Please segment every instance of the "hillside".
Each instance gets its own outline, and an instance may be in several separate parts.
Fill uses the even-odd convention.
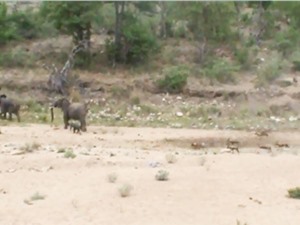
[[[298,81],[300,73],[299,4],[264,1],[247,2],[51,2],[20,2],[0,3],[0,93],[20,104],[21,121],[0,119],[0,224],[10,225],[39,224],[75,225],[90,224],[209,225],[298,225],[300,220],[300,202],[294,198],[299,198],[299,157],[300,93]],[[63,112],[58,108],[54,108],[54,121],[51,123],[50,110],[54,101],[64,97],[73,102],[84,102],[88,107],[86,132],[73,133],[71,129],[64,129]],[[49,82],[49,78],[58,79],[61,83]]]

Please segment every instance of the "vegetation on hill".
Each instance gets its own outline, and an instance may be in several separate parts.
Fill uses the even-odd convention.
[[[300,27],[299,2],[258,1],[254,2],[169,2],[165,1],[152,2],[18,2],[16,8],[12,2],[0,2],[0,45],[1,91],[23,101],[22,113],[26,121],[48,123],[48,104],[63,93],[72,101],[89,101],[90,111],[89,122],[111,125],[189,127],[221,129],[256,129],[260,127],[271,129],[282,128],[293,129],[299,126],[297,103],[300,97],[297,87],[297,73],[300,69],[299,32]],[[78,43],[82,44],[79,52]],[[65,90],[60,93],[56,90]]]
[[[17,7],[9,7],[4,1],[0,5],[0,47],[3,49],[0,56],[0,66],[5,67],[35,67],[37,62],[63,63],[67,59],[68,49],[63,49],[58,53],[53,50],[45,54],[38,54],[27,49],[11,49],[18,42],[22,42],[39,40],[60,35],[71,36],[74,46],[83,40],[89,40],[89,48],[77,55],[75,62],[75,67],[85,70],[96,70],[101,67],[112,68],[119,66],[126,68],[134,68],[143,66],[161,71],[175,70],[184,66],[186,72],[182,78],[178,75],[167,75],[164,81],[156,82],[161,90],[179,93],[186,83],[186,76],[193,76],[209,80],[211,83],[218,82],[222,83],[235,82],[241,72],[250,71],[258,75],[257,84],[264,85],[280,76],[284,72],[291,70],[300,70],[299,36],[300,18],[298,11],[300,4],[296,2],[253,1],[245,2],[120,2],[104,2],[44,2],[37,4],[35,8],[21,9]],[[166,46],[171,43],[175,45],[185,40],[192,48],[183,53],[179,52],[168,52]],[[94,46],[94,41],[100,34],[104,40],[100,46]],[[183,62],[177,63],[182,55],[189,59]]]

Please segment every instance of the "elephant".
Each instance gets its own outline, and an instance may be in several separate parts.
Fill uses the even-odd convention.
[[[81,129],[81,125],[77,123],[73,122],[69,122],[70,130],[74,132],[72,133],[79,133],[80,134]]]
[[[2,118],[6,119],[6,114],[9,113],[9,120],[12,120],[12,114],[15,114],[17,118],[18,122],[20,122],[20,116],[19,112],[20,108],[20,104],[15,101],[15,100],[7,98],[8,97],[4,94],[0,95],[0,107],[1,111],[0,116],[1,114]]]
[[[69,125],[69,120],[76,120],[80,121],[80,127],[82,131],[87,131],[86,126],[86,116],[88,111],[87,106],[83,103],[70,103],[66,98],[62,98],[54,102],[53,106],[50,108],[51,112],[51,122],[53,122],[54,116],[53,107],[62,109],[63,114],[64,124],[64,128],[67,129]]]

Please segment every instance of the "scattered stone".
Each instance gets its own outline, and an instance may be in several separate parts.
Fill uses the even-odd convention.
[[[298,117],[292,116],[290,116],[288,120],[291,122],[297,121],[298,119]]]
[[[229,153],[233,152],[229,149],[221,149],[220,152],[221,154],[225,153]]]
[[[181,117],[183,116],[183,113],[181,112],[176,112],[176,116]]]
[[[277,80],[276,79],[276,84],[281,87],[286,87],[291,86],[295,83],[294,82],[292,78],[282,78]]]
[[[199,143],[201,142],[193,142],[192,144],[191,142],[191,147],[195,149],[199,149],[207,147],[206,146],[204,142]]]
[[[148,164],[148,165],[153,168],[155,168],[161,166],[161,163],[156,161],[153,161]]]

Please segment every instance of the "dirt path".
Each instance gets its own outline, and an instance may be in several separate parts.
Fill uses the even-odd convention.
[[[63,129],[58,129],[45,125],[28,125],[22,127],[12,126],[2,127],[0,138],[1,147],[0,160],[0,224],[8,225],[13,224],[19,225],[86,224],[147,224],[151,225],[168,224],[178,225],[185,224],[209,224],[236,225],[238,219],[242,224],[253,225],[298,225],[300,221],[300,202],[286,197],[288,189],[299,185],[300,157],[298,153],[300,143],[299,132],[281,133],[272,133],[267,137],[258,137],[253,133],[237,131],[206,131],[202,130],[147,128],[89,127],[88,132],[81,135],[77,135]],[[227,137],[238,139],[241,143],[241,154],[221,153]],[[118,188],[125,183],[131,184],[134,189],[129,197],[121,198],[118,193]],[[167,170],[171,176],[168,181],[158,182],[154,178],[159,169]],[[173,153],[177,159],[177,163],[169,164],[165,160],[166,153]],[[191,143],[196,141],[205,143],[208,148],[196,149],[191,148]],[[75,158],[65,158],[63,153],[57,151],[72,149],[76,156]],[[119,176],[114,184],[107,181],[107,175],[114,172]],[[31,202],[30,197],[37,193],[46,197],[42,200]],[[278,148],[273,145],[277,141],[290,144],[290,148]],[[272,152],[257,148],[259,144],[272,145]]]

